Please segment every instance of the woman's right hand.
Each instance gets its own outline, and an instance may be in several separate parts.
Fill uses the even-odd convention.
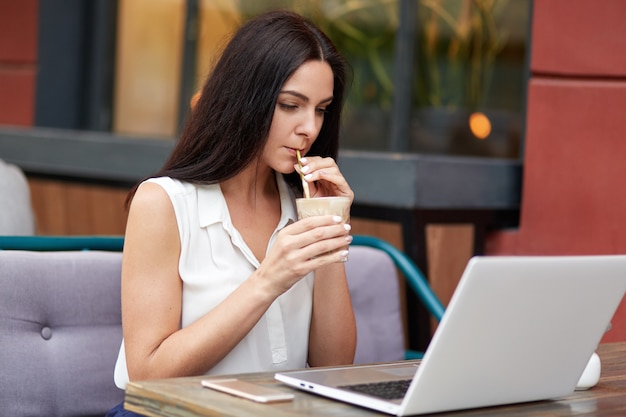
[[[275,242],[266,257],[257,271],[261,276],[266,278],[277,296],[285,292],[304,276],[313,271],[323,266],[338,262],[343,262],[347,257],[347,250],[352,238],[349,233],[350,225],[342,222],[339,216],[326,215],[306,218],[287,226],[278,232]]]

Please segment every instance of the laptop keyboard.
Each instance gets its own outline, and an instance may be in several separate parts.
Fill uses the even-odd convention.
[[[341,388],[384,399],[391,400],[404,398],[405,395],[413,379],[407,379],[405,380],[397,380],[380,382],[349,385],[340,386],[339,388]]]

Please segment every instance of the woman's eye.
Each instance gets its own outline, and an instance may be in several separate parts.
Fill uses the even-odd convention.
[[[279,107],[284,110],[288,111],[292,111],[298,108],[297,107],[296,105],[295,105],[283,103],[279,103]]]
[[[324,115],[328,113],[328,110],[325,108],[317,108],[316,111],[318,114]]]

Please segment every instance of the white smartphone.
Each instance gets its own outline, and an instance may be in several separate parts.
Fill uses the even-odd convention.
[[[294,394],[281,391],[280,390],[255,384],[234,378],[228,379],[205,379],[201,381],[202,386],[208,388],[223,392],[258,402],[265,403],[284,401],[289,401],[294,398]]]

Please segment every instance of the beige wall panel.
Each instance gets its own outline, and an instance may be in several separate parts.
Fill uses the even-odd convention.
[[[402,227],[400,223],[391,222],[387,221],[373,220],[361,218],[351,218],[350,223],[352,227],[351,233],[353,234],[368,235],[375,236],[388,242],[400,250],[403,250],[403,238]]]
[[[94,185],[79,184],[71,182],[29,178],[32,202],[36,218],[36,233],[40,235],[120,235],[124,233],[127,213],[124,203],[128,190],[119,188]]]
[[[127,211],[125,207],[125,202],[128,190],[122,190],[115,188],[99,187],[91,189],[92,200],[95,202],[94,212],[96,216],[93,223],[93,234],[105,234],[123,235],[125,231],[127,216]]]
[[[200,0],[198,40],[197,58],[196,79],[196,88],[200,89],[210,71],[212,70],[216,59],[220,55],[223,48],[233,34],[241,24],[241,17],[237,7],[237,0]]]
[[[29,179],[32,204],[36,219],[36,234],[52,235],[59,234],[65,234],[67,229],[67,220],[65,216],[66,208],[66,199],[64,198],[63,187],[61,183],[37,179]]]
[[[428,274],[429,281],[433,289],[443,304],[447,305],[469,260],[473,253],[474,231],[472,224],[430,224],[426,226]]]
[[[89,186],[80,184],[66,183],[64,186],[64,194],[66,201],[66,210],[65,215],[67,219],[67,234],[72,235],[78,235],[86,233],[91,235],[92,223],[95,219],[93,215],[94,206],[89,194]]]
[[[114,98],[114,131],[118,133],[173,137],[177,133],[178,103],[179,99],[185,6],[184,0],[120,0],[119,5],[117,51]]]

